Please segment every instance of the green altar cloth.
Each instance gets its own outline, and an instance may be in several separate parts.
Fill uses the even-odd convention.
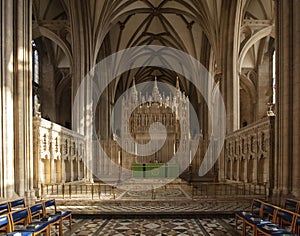
[[[145,163],[141,164],[132,164],[132,177],[135,178],[177,178],[179,175],[179,169],[177,164],[172,164],[166,163],[168,164],[158,163]]]

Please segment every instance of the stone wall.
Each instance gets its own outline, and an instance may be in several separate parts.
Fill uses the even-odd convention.
[[[267,117],[228,135],[227,135],[225,143],[225,173],[227,181],[233,181],[257,184],[265,184],[270,187],[272,187],[273,179],[274,145],[274,121],[273,117]]]
[[[34,145],[34,187],[36,190],[37,196],[41,184],[46,184],[61,183],[81,180],[86,178],[87,171],[85,163],[84,137],[73,131],[39,117],[34,117],[33,123],[34,129],[33,141]]]

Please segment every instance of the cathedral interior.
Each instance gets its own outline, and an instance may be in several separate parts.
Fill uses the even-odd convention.
[[[53,198],[62,211],[72,211],[71,225],[61,217],[62,225],[46,235],[253,235],[270,235],[237,213],[249,209],[258,198],[264,206],[277,206],[273,223],[278,223],[279,211],[286,208],[288,202],[295,202],[295,213],[289,230],[295,233],[300,232],[300,142],[300,81],[300,20],[299,16],[300,0],[11,0],[1,0],[1,36],[0,145],[0,216],[5,213],[13,225],[12,200],[25,199],[26,207],[43,202]],[[1,206],[9,201],[7,212],[3,212]],[[4,231],[0,223],[0,236],[10,231]],[[236,227],[235,219],[244,221]]]

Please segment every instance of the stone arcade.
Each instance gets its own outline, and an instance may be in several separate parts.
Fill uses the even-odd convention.
[[[97,140],[114,163],[131,169],[133,164],[154,163],[166,163],[171,155],[178,151],[179,127],[177,116],[185,117],[186,123],[179,129],[188,150],[194,145],[199,145],[188,169],[180,170],[182,181],[186,181],[193,187],[205,180],[213,186],[220,184],[266,187],[268,197],[277,202],[288,196],[300,198],[300,66],[300,21],[299,16],[300,0],[143,0],[137,1],[117,0],[1,0],[1,46],[0,135],[0,200],[22,197],[34,201],[42,196],[42,185],[51,184],[61,190],[65,184],[81,183],[92,184],[98,181],[97,175],[112,176],[110,164],[95,158],[96,149],[91,145],[91,140]],[[86,76],[95,76],[93,68],[103,59],[123,49],[143,45],[157,45],[175,48],[190,55],[201,63],[213,77],[216,84],[212,91],[220,90],[226,107],[226,140],[217,162],[203,180],[197,174],[207,148],[212,130],[210,119],[216,111],[210,111],[203,96],[189,80],[182,75],[166,69],[154,67],[143,67],[130,70],[116,77],[106,88],[96,103],[92,101],[92,89],[95,85],[88,81],[85,85],[86,93],[81,96],[77,105],[74,101],[79,87]],[[122,150],[115,140],[119,135],[132,136],[142,145],[150,139],[147,131],[152,122],[158,121],[167,126],[167,139],[161,151],[147,157],[138,157]],[[130,123],[123,123],[120,130],[114,130],[111,114],[118,98],[126,91],[146,81],[155,81],[178,88],[178,94],[172,97],[162,93],[156,85],[148,95],[134,91],[130,98],[123,100],[122,120],[129,119]],[[189,107],[185,105],[188,100],[197,114],[200,132],[195,135],[189,119]],[[130,117],[126,110],[139,101],[143,102]],[[82,119],[75,119],[72,110],[77,110]],[[109,76],[110,71],[102,69],[102,75]],[[193,144],[195,136],[199,137],[199,142]],[[95,134],[91,124],[95,124]],[[152,102],[153,98],[161,102]]]

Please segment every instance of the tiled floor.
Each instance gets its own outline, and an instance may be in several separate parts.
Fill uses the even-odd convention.
[[[234,230],[234,219],[230,218],[209,218],[205,217],[203,218],[194,217],[190,218],[133,218],[129,219],[123,218],[104,219],[92,218],[83,218],[73,219],[73,225],[70,231],[68,221],[63,221],[63,235],[66,236],[124,236],[128,235],[141,236],[194,236],[198,235],[201,236],[240,236],[240,227],[238,232]],[[52,226],[51,231],[51,236],[58,236],[58,229]],[[1,236],[5,235],[5,233],[0,233]]]
[[[229,199],[225,200],[208,198],[194,200],[181,188],[171,188],[166,191],[157,191],[154,200],[151,196],[151,192],[131,191],[132,192],[125,191],[121,194],[119,194],[117,199],[104,200],[74,199],[68,199],[56,198],[58,209],[62,211],[71,210],[73,215],[73,220],[72,229],[70,229],[67,220],[63,222],[63,236],[80,236],[84,235],[93,236],[119,236],[123,235],[146,236],[168,236],[179,235],[184,236],[188,235],[221,236],[241,236],[241,226],[235,232],[234,225],[233,213],[237,211],[249,208],[251,201],[236,198],[235,200]],[[51,232],[51,236],[58,236],[58,228],[52,227]],[[1,236],[6,234],[0,234]]]
[[[193,236],[197,235],[210,236],[216,235],[222,236],[239,235],[239,233],[235,231],[232,225],[226,221],[231,219],[201,218],[157,218],[153,219],[145,218],[136,218],[134,219],[82,219],[75,223],[73,229],[71,230],[64,231],[64,235],[69,236],[89,235],[98,236],[121,236],[125,235],[146,236],[184,236]],[[56,235],[54,230],[51,235]]]
[[[186,214],[193,213],[204,213],[208,214],[212,212],[215,213],[233,213],[240,210],[244,210],[249,208],[250,204],[248,201],[181,201],[177,202],[159,201],[114,201],[110,202],[84,201],[75,201],[65,200],[59,202],[59,208],[64,211],[71,210],[75,214],[131,214],[144,213],[159,214],[163,213],[168,214],[182,213]]]

